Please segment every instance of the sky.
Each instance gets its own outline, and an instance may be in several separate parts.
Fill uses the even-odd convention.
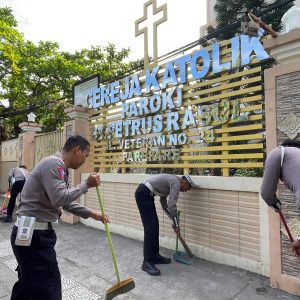
[[[144,41],[142,35],[135,37],[135,21],[143,16],[143,5],[147,0],[83,0],[85,1],[71,0],[0,0],[0,7],[7,6],[13,8],[13,13],[18,22],[18,30],[24,34],[25,39],[32,41],[36,43],[40,40],[48,40],[59,43],[60,50],[72,52],[85,48],[89,48],[93,45],[98,45],[105,46],[109,43],[114,43],[118,49],[130,47],[132,52],[129,58],[135,59],[144,57]],[[158,57],[187,44],[196,41],[200,36],[200,26],[206,25],[206,0],[157,0],[158,7],[166,3],[168,12],[168,20],[164,23],[158,26]]]

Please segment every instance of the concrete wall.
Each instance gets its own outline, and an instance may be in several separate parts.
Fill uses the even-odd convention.
[[[1,149],[0,170],[0,193],[2,193],[7,190],[8,186],[8,174],[10,169],[19,165],[18,159],[19,153],[19,139],[13,139],[11,140],[5,141],[1,143]]]
[[[8,185],[8,174],[10,169],[17,166],[18,165],[17,161],[0,161],[0,193],[7,191]]]
[[[261,178],[194,176],[193,178],[202,188],[194,189],[186,193],[181,193],[178,203],[178,207],[181,211],[181,230],[186,241],[195,255],[210,261],[242,268],[260,274],[269,276],[269,230],[267,214],[268,209],[264,202],[259,199],[259,190],[261,183]],[[135,189],[148,175],[101,174],[101,187],[105,208],[111,219],[111,231],[134,239],[143,240],[143,229],[139,213],[136,204],[134,196]],[[158,196],[156,205],[160,223],[160,245],[170,249],[175,249],[175,236],[171,226],[171,222],[161,209]],[[99,205],[95,190],[93,189],[81,198],[81,203],[93,209],[99,210]],[[105,230],[103,225],[90,219],[81,219],[81,223]],[[86,178],[88,174],[82,174],[82,179]]]
[[[19,139],[13,139],[11,140],[5,141],[1,143],[1,161],[18,161],[19,151]]]

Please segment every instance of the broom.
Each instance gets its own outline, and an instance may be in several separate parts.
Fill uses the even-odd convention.
[[[108,225],[105,221],[104,223],[106,232],[109,246],[112,257],[115,272],[117,279],[117,283],[115,284],[110,288],[106,291],[106,298],[107,300],[112,299],[118,295],[126,293],[131,290],[135,287],[135,283],[132,277],[121,281],[117,265],[116,257],[112,242],[110,233]],[[105,214],[104,207],[100,191],[98,186],[97,185],[96,189],[100,206],[102,215],[104,218]]]
[[[182,245],[185,250],[188,257],[188,258],[192,259],[194,257],[193,254],[185,242],[180,233],[177,233],[177,235]]]
[[[10,197],[10,191],[7,191],[5,197],[4,201],[1,208],[1,213],[3,214],[7,213],[7,208],[5,208],[5,205],[7,201]]]
[[[283,215],[281,210],[278,211],[278,212],[280,216],[282,222],[285,228],[289,238],[290,242],[293,243],[294,241],[293,237],[289,229],[285,219]],[[299,249],[295,249],[295,253],[298,258],[300,255],[299,251],[297,250]]]
[[[178,232],[176,231],[177,236],[179,239],[184,249],[185,250],[188,257],[188,258],[192,259],[194,257],[193,254],[185,242],[180,233],[181,232]],[[175,229],[175,225],[172,225],[173,229]],[[179,214],[180,216],[180,212],[178,212]],[[178,244],[177,245],[178,247]]]
[[[189,256],[185,253],[187,252],[179,251],[178,250],[178,242],[179,238],[177,234],[176,237],[176,245],[175,252],[173,254],[173,258],[174,260],[188,265],[192,264],[193,258],[194,257],[187,257]],[[180,211],[177,212],[178,220],[180,216]]]

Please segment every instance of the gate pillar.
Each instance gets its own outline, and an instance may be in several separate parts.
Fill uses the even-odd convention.
[[[34,138],[36,135],[36,133],[41,131],[41,129],[42,125],[37,123],[28,121],[29,122],[25,122],[18,124],[21,129],[21,134],[19,134],[19,164],[23,164],[26,165],[28,171],[32,170],[34,166]]]

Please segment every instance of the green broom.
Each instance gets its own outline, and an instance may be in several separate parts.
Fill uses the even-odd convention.
[[[178,262],[189,265],[192,264],[194,258],[190,250],[181,237],[181,239],[180,239],[183,244],[183,245],[186,250],[186,252],[180,251],[178,251],[178,242],[180,234],[178,235],[176,235],[176,246],[175,251],[173,254],[173,259]],[[180,216],[180,211],[177,212],[178,220]]]
[[[117,279],[117,283],[115,284],[110,288],[106,291],[106,297],[105,299],[109,300],[121,294],[125,294],[131,290],[135,287],[135,283],[132,277],[121,281],[117,265],[116,257],[112,242],[110,233],[108,225],[105,221],[104,223],[106,232],[109,246],[112,257],[115,272]],[[97,185],[96,189],[100,206],[101,210],[102,216],[106,216],[105,215],[104,207],[100,191],[98,186]]]

